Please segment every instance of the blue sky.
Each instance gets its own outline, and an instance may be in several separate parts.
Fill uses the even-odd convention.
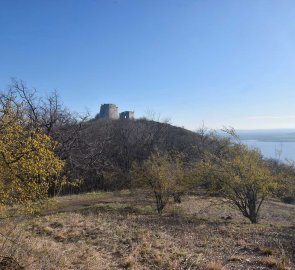
[[[137,117],[145,115],[149,111],[153,111],[171,119],[172,123],[192,129],[200,127],[203,121],[207,127],[219,128],[225,125],[231,125],[238,129],[277,128],[295,128],[295,0],[224,1],[199,0],[0,0],[0,88],[4,89],[9,83],[11,77],[19,78],[44,93],[54,89],[58,90],[66,106],[73,110],[81,112],[88,108],[93,115],[97,113],[101,103],[116,103],[121,110],[135,110]]]

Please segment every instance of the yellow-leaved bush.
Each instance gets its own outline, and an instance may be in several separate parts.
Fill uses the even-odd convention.
[[[63,162],[55,155],[54,150],[57,144],[39,128],[33,125],[28,120],[22,110],[21,106],[16,106],[12,99],[1,104],[0,117],[0,206],[15,205],[25,206],[42,199],[46,198],[49,186],[51,182],[56,180],[63,167]]]
[[[257,223],[258,221],[260,208],[265,199],[273,193],[278,187],[278,181],[279,177],[277,175],[273,175],[270,169],[265,163],[259,151],[254,149],[248,149],[248,147],[238,143],[227,148],[225,155],[215,155],[209,154],[203,161],[198,163],[196,169],[199,178],[209,183],[211,189],[228,199],[230,203],[236,207],[241,213],[253,223]]]
[[[168,202],[170,197],[174,197],[175,202],[180,202],[181,196],[189,187],[189,183],[187,175],[186,167],[184,161],[184,156],[179,153],[171,153],[169,154],[161,152],[157,150],[151,154],[149,158],[141,163],[137,162],[133,163],[132,172],[133,183],[134,187],[147,188],[151,191],[155,200],[158,213],[161,214]]]

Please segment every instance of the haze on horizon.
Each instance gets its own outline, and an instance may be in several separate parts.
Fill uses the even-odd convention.
[[[22,79],[29,85],[45,92],[57,89],[66,106],[75,111],[84,111],[87,107],[93,115],[97,114],[101,103],[116,103],[122,111],[128,109],[134,110],[137,117],[144,116],[148,110],[155,111],[165,117],[171,118],[172,123],[190,129],[201,127],[203,120],[206,127],[219,128],[223,126],[232,126],[238,129],[258,129],[295,128],[295,112],[294,108],[295,92],[295,2],[291,0],[279,1],[271,0],[253,1],[243,1],[153,0],[53,0],[49,1],[27,0],[1,0],[0,8],[0,89],[5,89],[10,82],[11,77]]]

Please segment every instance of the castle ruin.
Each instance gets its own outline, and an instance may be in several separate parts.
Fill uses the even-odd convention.
[[[100,113],[98,114],[98,118],[109,119],[115,120],[120,119],[126,119],[131,120],[135,118],[134,115],[134,111],[127,111],[121,112],[119,115],[118,108],[115,104],[102,104],[100,108]]]
[[[134,119],[134,111],[123,111],[125,112],[121,112],[120,115],[120,119],[130,119],[128,120]]]
[[[118,111],[118,107],[114,104],[102,104],[100,108],[99,118],[112,119],[118,119],[119,117]]]

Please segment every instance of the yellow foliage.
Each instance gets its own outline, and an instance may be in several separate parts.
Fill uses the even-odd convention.
[[[188,184],[187,177],[183,155],[176,153],[170,154],[170,155],[155,151],[148,159],[141,163],[134,163],[133,166],[132,172],[135,186],[148,187],[152,192],[155,198],[158,212],[161,213],[168,201],[170,197],[176,194],[181,194],[185,192],[188,188]]]
[[[250,150],[245,145],[239,144],[234,144],[227,148],[226,152],[221,155],[212,155],[208,154],[206,158],[201,162],[197,164],[197,169],[196,169],[198,177],[210,185],[212,190],[219,193],[229,199],[229,201],[241,211],[243,215],[251,220],[251,222],[256,223],[261,205],[267,196],[277,189],[278,185],[278,177],[272,174],[271,170],[266,165],[262,158],[261,154],[256,150]]]
[[[63,168],[63,162],[53,153],[57,143],[39,129],[33,126],[23,114],[20,107],[8,100],[1,109],[0,114],[0,205],[24,205],[46,197],[50,181],[54,179]]]
[[[202,162],[198,164],[200,170],[207,173],[207,177],[211,177],[213,183],[222,185],[223,190],[228,193],[233,192],[233,189],[237,190],[249,187],[255,188],[259,194],[267,194],[276,188],[277,183],[275,175],[273,176],[269,168],[264,163],[260,153],[255,150],[249,150],[245,145],[237,144],[228,148],[226,155],[220,156],[213,155],[209,156]]]

